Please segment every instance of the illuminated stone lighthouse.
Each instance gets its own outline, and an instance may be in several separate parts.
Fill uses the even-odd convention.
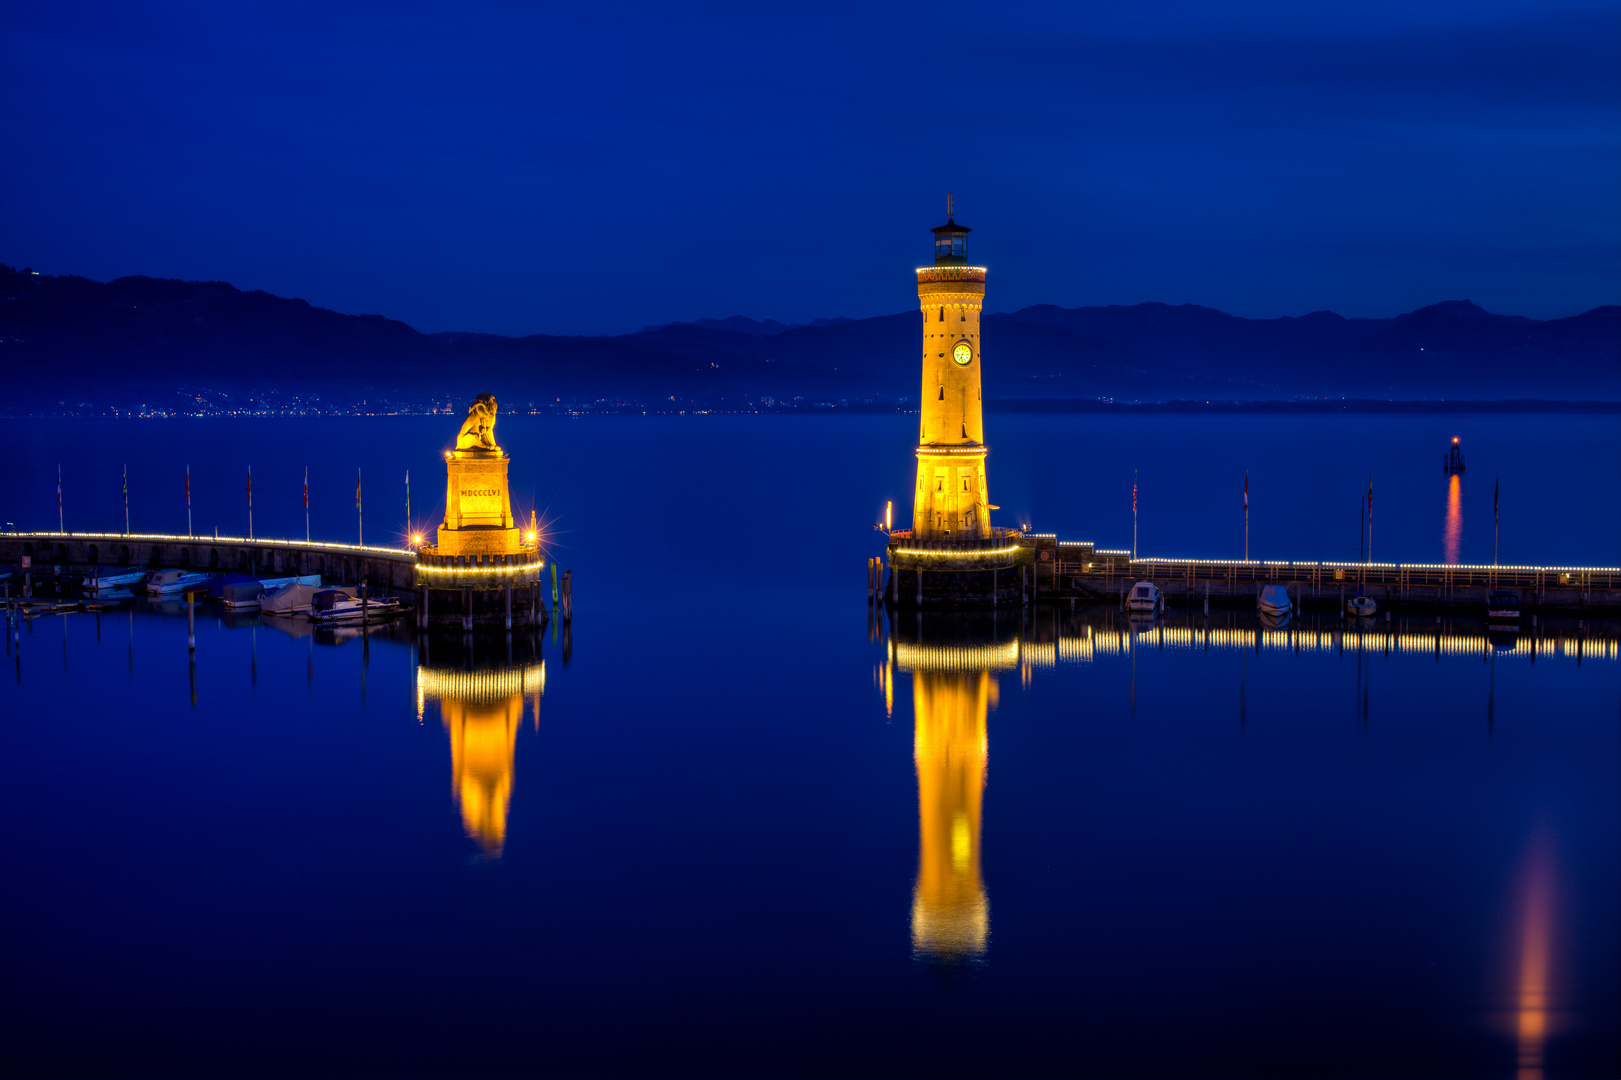
[[[1025,571],[1033,556],[1020,531],[993,527],[988,493],[983,408],[981,316],[984,304],[986,268],[967,264],[966,239],[969,229],[956,223],[949,194],[947,223],[934,229],[934,264],[915,269],[921,317],[921,385],[912,528],[889,533],[889,573],[885,601],[908,606],[994,606],[1016,602],[1027,595]]]
[[[922,378],[912,537],[921,540],[952,537],[984,538],[990,535],[983,416],[980,321],[984,301],[986,268],[967,265],[966,240],[969,228],[955,224],[951,198],[948,194],[948,223],[934,229],[934,265],[917,268],[917,289],[922,316]]]

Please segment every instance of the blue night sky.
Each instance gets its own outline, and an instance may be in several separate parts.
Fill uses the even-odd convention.
[[[103,279],[130,274],[231,281],[350,313],[383,313],[429,331],[613,333],[674,320],[741,313],[790,321],[905,311],[948,189],[973,234],[969,253],[992,268],[990,309],[1160,301],[1201,303],[1243,315],[1389,315],[1443,299],[1469,298],[1494,311],[1552,318],[1621,300],[1621,4],[1538,3],[913,5],[146,4],[10,3],[0,7],[0,263]]]

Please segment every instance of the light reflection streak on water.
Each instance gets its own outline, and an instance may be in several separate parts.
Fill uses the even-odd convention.
[[[1090,627],[1086,634],[1060,635],[1056,641],[1042,642],[1021,641],[1018,645],[1018,665],[1049,668],[1061,663],[1085,663],[1102,656],[1126,656],[1132,649],[1163,650],[1206,650],[1333,652],[1339,648],[1431,656],[1484,656],[1493,650],[1493,641],[1486,633],[1430,632],[1403,629],[1287,630],[1161,626],[1142,632]],[[1592,661],[1621,659],[1621,639],[1596,635],[1579,638],[1524,632],[1514,636],[1514,649],[1496,651],[1501,657],[1576,658]]]
[[[469,672],[418,667],[416,675],[419,720],[424,701],[436,701],[450,742],[454,791],[467,835],[478,843],[485,858],[498,859],[504,848],[508,811],[512,794],[517,731],[522,725],[527,697],[532,699],[538,725],[539,699],[544,690],[545,668],[543,662],[506,669]]]
[[[914,751],[919,803],[919,861],[912,908],[912,942],[915,956],[950,965],[975,960],[986,952],[989,927],[989,904],[981,873],[980,849],[983,795],[988,759],[986,716],[999,691],[995,677],[986,669],[947,671],[937,667],[913,672],[915,718]]]
[[[1518,968],[1514,1025],[1517,1045],[1517,1080],[1542,1080],[1544,1073],[1544,1047],[1551,1030],[1554,875],[1550,842],[1545,832],[1540,832],[1533,840],[1526,859],[1521,883]]]
[[[1443,561],[1447,564],[1458,564],[1460,560],[1463,520],[1461,494],[1461,476],[1454,474],[1449,477],[1445,520],[1443,532]]]

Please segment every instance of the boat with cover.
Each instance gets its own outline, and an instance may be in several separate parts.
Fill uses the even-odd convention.
[[[1347,612],[1355,617],[1372,617],[1378,611],[1378,604],[1371,598],[1360,593],[1347,602]]]
[[[176,569],[167,569],[153,572],[147,580],[144,591],[150,595],[170,595],[196,588],[209,580],[210,574]]]
[[[1258,607],[1262,613],[1274,616],[1287,616],[1292,610],[1292,603],[1285,586],[1280,584],[1267,584],[1260,590],[1257,601]]]
[[[361,599],[338,589],[320,589],[315,592],[311,599],[309,618],[313,621],[324,624],[359,622],[365,619],[381,621],[403,613],[404,609],[399,599],[390,597]]]
[[[104,571],[86,576],[83,580],[83,586],[87,591],[99,593],[116,589],[129,589],[137,586],[148,576],[145,570],[137,569],[133,570]]]
[[[1163,600],[1162,592],[1151,582],[1144,581],[1139,581],[1132,588],[1128,594],[1126,604],[1129,611],[1159,611]]]
[[[267,591],[259,597],[259,605],[262,614],[281,616],[289,616],[309,613],[312,599],[317,591],[323,591],[319,583],[319,575],[314,575],[315,580],[303,579]],[[357,593],[353,587],[330,586],[325,588],[341,592],[352,597]]]
[[[247,581],[227,583],[220,596],[228,608],[234,609],[260,607],[265,593],[291,585],[320,586],[320,575],[308,575],[301,577],[288,577],[269,579],[251,579]]]
[[[225,595],[226,586],[254,582],[258,580],[254,575],[234,572],[216,575],[210,579],[206,591],[207,598],[211,600],[221,600]]]

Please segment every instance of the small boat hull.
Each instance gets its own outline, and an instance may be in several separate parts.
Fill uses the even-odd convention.
[[[88,576],[83,579],[84,588],[88,591],[98,593],[118,589],[127,590],[138,586],[147,576],[146,571],[138,570],[129,572]]]
[[[369,599],[365,603],[358,599],[350,599],[338,602],[329,609],[322,611],[311,609],[309,619],[322,625],[338,625],[371,621],[382,621],[393,618],[404,613],[404,607],[398,599],[393,598]]]
[[[1293,612],[1292,603],[1284,586],[1280,585],[1267,585],[1262,588],[1257,599],[1258,608],[1263,614],[1286,619]]]
[[[1152,582],[1140,581],[1133,586],[1127,595],[1126,604],[1128,611],[1137,612],[1157,612],[1161,608],[1163,601],[1163,594]]]
[[[149,595],[169,596],[200,588],[208,582],[210,574],[172,570],[155,572],[147,581],[144,591]]]
[[[1488,620],[1498,623],[1514,622],[1516,631],[1521,617],[1519,597],[1517,593],[1500,591],[1491,593],[1488,598],[1487,609]]]

